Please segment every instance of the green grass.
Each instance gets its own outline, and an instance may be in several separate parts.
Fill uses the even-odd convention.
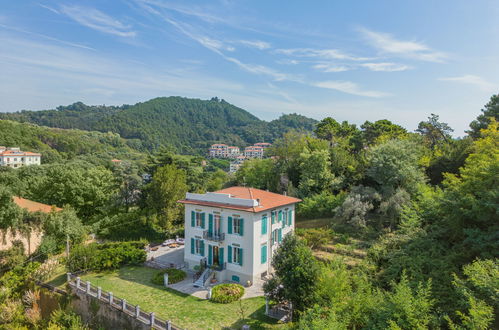
[[[241,300],[245,310],[246,322],[241,322],[239,313],[240,307],[238,302],[227,304],[220,304],[202,299],[151,283],[151,278],[158,270],[140,266],[129,266],[107,273],[89,274],[81,276],[83,281],[90,281],[93,285],[102,287],[103,290],[110,291],[117,297],[126,299],[129,303],[140,306],[142,310],[149,312],[155,312],[158,317],[169,320],[174,324],[183,328],[194,329],[214,329],[229,328],[240,329],[243,324],[249,324],[252,329],[261,329],[283,327],[272,319],[265,316],[265,299],[261,297],[252,298]]]
[[[64,265],[59,265],[55,270],[52,276],[46,281],[47,283],[56,287],[62,287],[66,284],[67,278],[67,274],[66,276],[67,271]]]

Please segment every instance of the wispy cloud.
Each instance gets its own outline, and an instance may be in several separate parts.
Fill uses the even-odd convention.
[[[343,60],[360,61],[364,61],[372,59],[372,58],[353,56],[336,49],[324,49],[302,48],[293,48],[289,49],[276,49],[275,53],[284,55],[300,57],[317,58],[329,60]]]
[[[239,43],[249,47],[254,48],[261,50],[263,50],[271,48],[271,44],[267,42],[259,40],[238,40]]]
[[[336,90],[344,93],[361,96],[377,98],[385,97],[390,95],[390,94],[378,91],[374,91],[364,90],[357,85],[356,83],[348,81],[324,81],[322,82],[318,82],[313,85],[323,88]]]
[[[386,72],[405,71],[411,69],[411,67],[407,65],[394,63],[390,63],[384,62],[386,63],[363,63],[359,65],[366,68],[367,68],[372,71],[382,71]]]
[[[471,85],[475,86],[484,91],[489,92],[493,92],[499,89],[499,85],[495,85],[481,77],[474,75],[465,75],[461,76],[451,77],[446,77],[440,78],[437,80],[443,81],[447,81],[465,84]]]
[[[51,7],[40,3],[38,3],[39,6],[52,12],[58,14],[60,14],[60,12],[54,8]]]
[[[348,71],[352,68],[343,65],[339,65],[322,63],[321,64],[317,64],[312,67],[315,69],[323,72],[330,73],[341,72]]]
[[[445,53],[433,50],[422,42],[412,41],[404,41],[395,39],[391,34],[372,31],[365,28],[360,28],[359,30],[362,34],[372,46],[380,50],[382,53],[396,55],[411,58],[424,61],[435,62],[443,62],[448,57]]]
[[[0,23],[0,28],[8,29],[9,30],[26,34],[53,41],[74,47],[86,49],[91,50],[95,50],[94,48],[84,45],[59,39],[53,37],[38,33],[22,29],[19,28],[6,25]]]
[[[61,12],[80,24],[101,32],[122,37],[135,37],[137,33],[132,30],[131,26],[127,25],[112,17],[94,8],[62,5],[60,10]]]

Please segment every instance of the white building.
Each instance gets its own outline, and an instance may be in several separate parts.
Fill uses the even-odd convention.
[[[212,144],[209,150],[209,156],[213,158],[235,158],[240,155],[240,151],[239,147],[233,146],[229,146],[225,144]]]
[[[214,267],[217,281],[232,281],[244,284],[248,281],[253,282],[272,272],[271,265],[272,257],[283,237],[294,230],[295,218],[295,205],[299,199],[248,187],[231,187],[220,191],[203,194],[187,193],[184,200],[178,201],[185,204],[185,242],[184,259],[190,269],[203,263]]]
[[[230,163],[229,173],[235,173],[239,169],[246,159],[246,157],[241,155],[235,158],[235,160]]]
[[[248,146],[250,147],[246,147],[244,152],[244,156],[248,158],[263,158],[264,154],[264,148],[259,146]]]
[[[16,168],[24,166],[33,165],[40,165],[41,161],[41,154],[37,153],[29,152],[24,152],[19,149],[21,148],[7,148],[3,146],[0,146],[0,166],[4,166]]]

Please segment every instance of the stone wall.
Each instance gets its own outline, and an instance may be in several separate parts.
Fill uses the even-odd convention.
[[[24,245],[26,254],[30,254],[34,252],[38,247],[40,245],[43,233],[40,229],[33,228],[33,229],[29,238],[24,236],[19,233],[15,232],[10,229],[4,230],[0,230],[0,251],[8,249],[12,247],[12,242],[16,240],[21,241]]]
[[[73,289],[73,298],[71,303],[74,311],[81,316],[83,321],[102,329],[145,330],[150,330],[151,326],[144,323],[132,316],[108,304],[104,303],[80,290]]]

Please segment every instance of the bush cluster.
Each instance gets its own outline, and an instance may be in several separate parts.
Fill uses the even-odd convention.
[[[211,300],[215,302],[225,304],[233,302],[239,300],[244,294],[244,287],[238,284],[232,283],[226,283],[224,284],[220,284],[213,287],[212,291]]]
[[[161,285],[165,284],[163,278],[165,273],[167,273],[169,278],[168,279],[169,284],[174,284],[179,282],[185,279],[187,275],[184,271],[177,269],[173,268],[169,268],[158,272],[155,274],[151,280],[151,282],[157,285]]]
[[[303,201],[298,205],[297,212],[298,216],[305,218],[319,218],[330,217],[334,215],[334,210],[344,202],[346,195],[345,193],[341,193],[334,195],[324,190],[323,192],[303,198]]]
[[[146,258],[146,253],[144,249],[145,243],[144,241],[132,241],[128,242],[117,242],[101,244],[94,243],[86,245],[80,245],[73,248],[67,262],[68,270],[72,272],[92,270],[99,271],[109,269],[115,269],[124,265],[139,264],[145,262]]]

